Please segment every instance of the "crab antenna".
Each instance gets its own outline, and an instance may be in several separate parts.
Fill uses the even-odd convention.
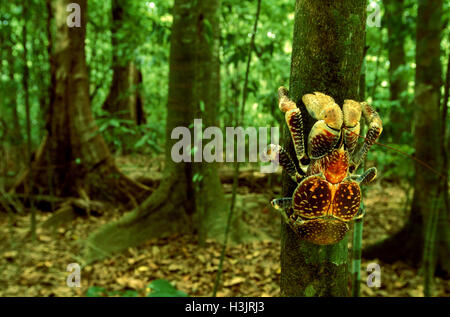
[[[413,160],[417,162],[437,175],[441,177],[444,177],[444,175],[435,169],[425,162],[417,158],[412,156],[409,154],[394,147],[375,141],[374,144],[375,144],[393,151],[403,155],[403,156]],[[353,134],[361,138],[365,139],[367,138],[363,136],[354,132],[350,132]],[[344,129],[349,131],[349,130],[348,128],[344,127],[343,126]]]

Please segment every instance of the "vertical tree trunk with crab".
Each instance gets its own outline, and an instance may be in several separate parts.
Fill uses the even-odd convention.
[[[56,24],[56,37],[49,42],[54,44],[50,58],[51,62],[52,84],[50,94],[50,108],[47,121],[47,134],[36,153],[31,175],[30,171],[24,174],[15,186],[15,191],[23,191],[28,183],[28,178],[32,177],[34,186],[33,191],[48,191],[53,188],[53,194],[60,196],[89,196],[104,200],[118,202],[126,204],[142,200],[149,194],[149,190],[144,186],[133,181],[119,172],[102,137],[99,133],[90,109],[87,72],[84,47],[86,28],[87,7],[86,0],[78,2],[81,8],[81,27],[68,27],[66,9],[70,1],[59,1],[51,1],[50,9]]]
[[[442,155],[439,146],[441,138],[446,136],[441,135],[440,92],[442,81],[442,73],[440,59],[440,48],[442,24],[442,0],[435,1],[419,1],[417,21],[416,40],[416,66],[415,89],[414,122],[415,129],[414,136],[415,157],[431,166],[436,170],[440,170]],[[433,210],[441,205],[437,227],[434,258],[432,266],[437,265],[438,273],[449,276],[450,272],[450,266],[449,211],[440,204],[442,197],[438,197],[440,178],[435,172],[431,171],[417,161],[415,167],[414,194],[411,207],[410,215],[405,225],[399,232],[364,251],[363,256],[367,258],[378,258],[389,263],[401,260],[415,266],[421,265],[424,248],[425,236],[427,223],[433,214]],[[440,171],[443,175],[449,171]],[[439,195],[446,195],[442,191]]]
[[[173,146],[180,141],[178,135],[171,137],[173,130],[178,127],[191,127],[195,117],[202,118],[204,126],[215,125],[219,94],[219,62],[218,47],[220,2],[217,0],[193,2],[189,0],[176,0],[174,6],[170,58],[168,106],[166,128],[165,168],[163,181],[154,193],[140,206],[116,222],[105,225],[91,235],[88,240],[88,245],[95,246],[88,258],[93,259],[97,257],[96,249],[102,249],[108,253],[120,251],[143,242],[150,238],[177,233],[200,232],[203,238],[215,238],[222,242],[228,208],[222,190],[215,163],[185,162],[174,163],[171,153]],[[232,236],[235,241],[237,236]]]
[[[342,106],[344,99],[351,99],[358,100],[358,84],[363,55],[366,15],[365,11],[366,5],[365,1],[334,1],[296,0],[295,12],[294,33],[290,82],[290,98],[297,103],[304,116],[304,136],[307,136],[315,120],[308,116],[301,99],[304,94],[319,91],[333,97]],[[282,227],[281,272],[281,295],[286,296],[348,296],[348,267],[347,258],[348,254],[347,237],[333,245],[321,246],[315,245],[299,240],[298,236],[284,223]],[[287,197],[291,197],[296,185],[284,172],[283,181],[283,194]],[[285,148],[291,156],[295,157],[294,148],[286,129],[285,134]]]

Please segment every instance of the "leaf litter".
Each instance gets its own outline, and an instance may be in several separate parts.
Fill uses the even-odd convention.
[[[194,235],[173,235],[168,237],[148,240],[140,246],[95,263],[84,266],[81,270],[81,287],[67,287],[66,280],[69,274],[66,269],[68,264],[81,261],[81,243],[95,228],[121,216],[121,211],[115,209],[106,211],[101,217],[86,216],[78,218],[54,230],[37,229],[37,242],[24,237],[30,226],[29,215],[16,215],[12,228],[7,214],[0,212],[0,296],[86,296],[87,292],[102,289],[108,290],[109,294],[133,290],[140,296],[146,296],[149,283],[162,279],[167,280],[177,289],[191,296],[211,296],[219,262],[221,244],[213,240],[207,240],[203,247],[199,246],[197,239]],[[254,297],[279,296],[280,262],[280,218],[269,206],[269,200],[279,194],[279,187],[274,191],[268,189],[266,193],[254,193],[241,187],[237,196],[237,208],[242,208],[242,219],[254,228],[260,228],[266,232],[268,239],[244,244],[228,246],[223,267],[222,281],[217,296],[237,296]],[[367,212],[364,224],[363,245],[371,244],[399,230],[407,218],[405,207],[406,196],[403,190],[394,184],[377,184],[367,191],[365,201]],[[401,262],[388,264],[375,260],[363,260],[361,270],[361,296],[423,296],[422,278],[419,271]],[[369,288],[366,283],[367,273],[365,269],[370,262],[379,263],[381,268],[381,288]],[[435,296],[450,296],[450,281],[435,278]],[[52,214],[37,211],[37,223],[43,223]]]

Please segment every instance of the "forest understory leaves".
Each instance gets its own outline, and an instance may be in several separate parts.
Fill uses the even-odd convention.
[[[29,216],[16,214],[16,220],[11,232],[6,214],[0,214],[0,238],[5,242],[0,253],[0,296],[86,296],[88,291],[94,294],[92,290],[98,289],[105,290],[109,296],[120,296],[124,294],[147,296],[150,282],[162,279],[167,280],[177,289],[191,296],[211,296],[220,256],[220,244],[208,239],[204,247],[200,247],[194,235],[175,235],[165,238],[148,240],[145,244],[99,262],[81,268],[81,288],[66,286],[67,265],[80,259],[80,245],[77,241],[86,238],[91,231],[121,214],[118,210],[111,210],[98,217],[78,217],[73,221],[54,230],[38,230],[37,241],[22,240],[23,234],[29,226]],[[243,220],[253,227],[264,231],[269,239],[238,245],[230,245],[226,253],[221,287],[217,296],[279,296],[280,263],[279,216],[268,208],[268,203],[275,193],[268,187],[265,193],[252,193],[250,189],[240,188],[237,205],[241,212]],[[375,185],[367,190],[365,202],[367,210],[363,234],[363,246],[368,245],[393,233],[401,227],[408,214],[403,211],[405,204],[405,192],[395,184],[384,183]],[[362,275],[361,288],[363,296],[423,296],[422,279],[417,270],[401,262],[387,264],[374,260],[363,260],[361,269]],[[366,284],[367,277],[366,266],[372,262],[379,263],[381,268],[381,288],[369,288]],[[450,296],[450,282],[436,278],[436,296]],[[44,222],[52,214],[40,212],[36,215],[39,223]]]

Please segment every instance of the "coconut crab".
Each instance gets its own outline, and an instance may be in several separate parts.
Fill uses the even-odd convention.
[[[280,210],[284,219],[301,239],[320,245],[334,244],[343,239],[349,228],[347,223],[364,216],[360,211],[361,192],[360,185],[368,184],[375,179],[377,171],[375,167],[370,168],[361,175],[354,174],[358,166],[362,162],[370,148],[382,132],[382,122],[377,112],[365,102],[361,103],[351,100],[345,100],[342,109],[335,102],[333,98],[322,93],[306,94],[302,98],[308,112],[316,121],[310,132],[307,141],[307,151],[305,151],[304,142],[302,114],[296,104],[288,98],[288,92],[284,87],[280,87],[278,91],[280,110],[285,113],[285,119],[291,135],[300,169],[296,167],[289,155],[281,146],[271,144],[267,153],[270,160],[278,162],[291,178],[298,184],[291,197],[272,200],[271,204],[275,209]],[[361,115],[363,116],[368,125],[368,131],[363,144],[357,148]],[[305,160],[310,162],[304,165]]]

